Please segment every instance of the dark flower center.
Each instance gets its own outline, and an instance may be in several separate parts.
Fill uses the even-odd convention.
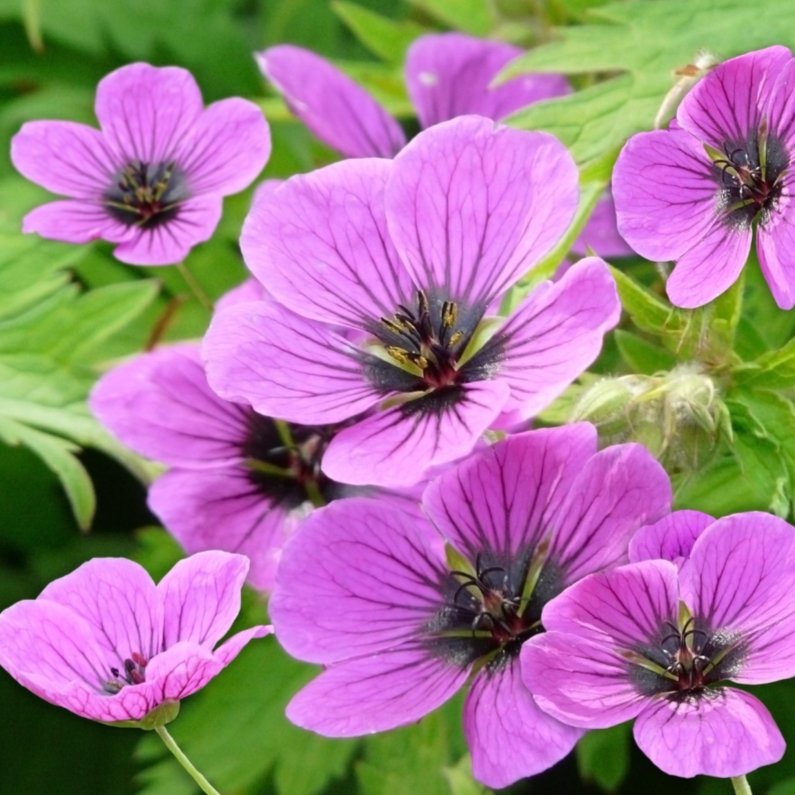
[[[107,693],[112,695],[118,693],[124,686],[142,684],[145,680],[145,671],[148,661],[138,652],[133,652],[129,658],[124,659],[122,669],[115,667],[109,668],[112,678],[103,683],[103,690]]]
[[[190,197],[185,176],[173,161],[148,164],[141,161],[131,161],[115,175],[111,185],[104,195],[104,204],[113,218],[128,226],[135,225],[145,229],[151,229],[176,218],[180,204]]]

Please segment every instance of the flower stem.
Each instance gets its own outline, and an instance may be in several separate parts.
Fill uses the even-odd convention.
[[[736,795],[752,795],[752,791],[745,775],[730,778]]]
[[[193,765],[177,744],[164,726],[156,726],[155,730],[169,750],[206,795],[221,795]]]
[[[213,303],[208,297],[196,280],[187,268],[184,262],[180,261],[176,266],[190,290],[200,303],[211,312],[214,310]]]

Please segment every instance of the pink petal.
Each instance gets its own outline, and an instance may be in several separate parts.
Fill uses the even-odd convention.
[[[241,592],[249,567],[248,560],[245,556],[218,551],[208,551],[198,553],[177,563],[157,586],[164,608],[164,622],[163,641],[166,649],[183,640],[210,650],[223,637],[239,613]]]
[[[472,769],[475,779],[492,788],[503,788],[522,778],[542,772],[559,761],[571,751],[583,732],[560,722],[540,710],[533,697],[521,681],[519,658],[514,658],[503,669],[491,672],[487,668],[476,676],[467,695],[463,715],[465,736],[472,756]]]
[[[399,304],[409,302],[415,293],[409,275],[398,258],[387,232],[384,211],[384,186],[394,164],[385,160],[366,159],[345,161],[289,180],[257,200],[244,225],[241,246],[246,263],[253,273],[281,303],[304,317],[358,328],[394,314]]]
[[[272,300],[263,285],[254,278],[248,278],[243,283],[227,292],[218,299],[215,303],[215,311],[217,312],[227,307],[240,303],[246,303],[267,300]]]
[[[493,80],[506,64],[522,53],[521,49],[501,42],[489,41],[458,33],[422,35],[414,41],[406,55],[406,80],[408,91],[422,126],[426,127],[467,114],[475,114],[498,120],[521,108],[541,100],[570,93],[570,87],[562,75],[524,75],[494,88],[490,87]]]
[[[570,490],[582,464],[596,452],[596,435],[594,427],[585,422],[553,429],[541,429],[510,437],[473,455],[459,466],[436,479],[428,486],[423,499],[424,508],[440,532],[472,560],[486,549],[509,556],[528,548],[534,548],[550,528],[550,521]]]
[[[282,549],[299,518],[271,497],[265,495],[250,478],[250,472],[241,466],[202,471],[175,469],[158,478],[149,491],[148,505],[189,554],[214,549],[246,555],[252,561],[247,581],[258,590],[271,590]]]
[[[634,251],[618,232],[616,210],[614,201],[611,193],[608,189],[598,201],[591,215],[581,233],[572,246],[571,252],[580,256],[586,256],[591,250],[601,257],[608,258],[633,256]]]
[[[214,653],[214,658],[224,666],[229,665],[238,655],[242,650],[251,640],[265,637],[273,633],[273,627],[269,625],[260,625],[242,631],[235,634],[217,648]]]
[[[199,345],[181,344],[156,350],[136,357],[116,367],[101,378],[91,393],[90,406],[93,413],[123,443],[143,455],[170,465],[192,468],[213,467],[241,460],[243,444],[247,437],[251,411],[221,399],[209,388],[199,354]]]
[[[382,397],[366,376],[359,352],[341,337],[326,327],[292,314],[274,302],[258,302],[232,306],[216,314],[205,337],[202,352],[206,362],[208,380],[213,389],[225,400],[248,402],[261,414],[304,424],[324,424],[342,421],[368,409]]]
[[[792,192],[795,187],[795,177],[785,174],[781,180],[781,193],[774,210],[764,217],[757,228],[756,247],[761,269],[779,308],[789,310],[795,306],[795,273],[792,267],[793,255],[795,255],[795,204]]]
[[[766,114],[768,119],[768,129],[774,132],[775,136],[779,138],[787,149],[792,153],[795,142],[795,98],[791,89],[795,73],[795,59],[790,58],[778,73],[770,72],[765,79],[765,87],[770,89],[765,98],[766,107],[761,108],[762,112]],[[771,86],[769,78],[775,78]]]
[[[415,722],[447,701],[465,682],[468,671],[431,656],[427,651],[408,647],[399,647],[371,656],[350,660],[328,668],[299,692],[287,706],[287,718],[297,725],[329,737],[359,736],[390,729]]]
[[[632,563],[647,560],[662,559],[674,562],[680,567],[689,556],[694,543],[701,533],[716,520],[712,517],[699,511],[687,510],[680,510],[667,515],[655,523],[641,528],[632,538],[629,545],[629,558]]]
[[[410,486],[422,479],[430,468],[451,462],[469,453],[500,412],[508,396],[508,386],[500,381],[481,381],[454,388],[453,394],[432,392],[426,396],[379,412],[343,429],[334,436],[323,457],[322,467],[327,476],[336,481],[357,485]]]
[[[62,121],[33,121],[25,124],[13,138],[11,144],[11,159],[16,169],[28,179],[54,193],[71,197],[98,200],[111,184],[113,176],[120,164],[116,156],[98,130],[78,123]]]
[[[522,679],[541,710],[567,724],[584,728],[606,728],[634,718],[643,708],[649,697],[642,694],[631,677],[627,661],[608,638],[589,639],[573,634],[549,631],[529,639],[522,647],[521,654]]]
[[[282,95],[291,111],[321,140],[347,157],[391,157],[405,145],[405,137],[398,123],[362,88],[323,58],[308,50],[290,45],[279,45],[255,55],[262,72]]]
[[[499,362],[499,378],[509,384],[512,394],[504,409],[518,411],[522,419],[528,419],[550,404],[595,360],[601,350],[604,334],[618,323],[621,310],[615,283],[605,263],[598,258],[588,258],[572,266],[557,283],[548,282],[538,287],[514,313],[500,330],[472,360],[473,367],[480,357],[496,357]]]
[[[271,151],[270,131],[262,112],[254,103],[238,98],[232,98],[213,103],[203,112],[188,135],[179,144],[179,150],[175,157],[181,169],[185,172],[191,195],[211,194],[224,195],[234,194],[248,187],[264,168]]]
[[[764,765],[772,764],[780,760],[785,751],[785,741],[766,708],[754,697],[732,688],[720,688],[691,701],[677,702],[667,698],[650,702],[636,720],[634,734],[638,746],[659,768],[668,774],[687,778],[702,775],[724,778],[744,775]]]
[[[45,238],[80,244],[100,238],[114,242],[119,242],[133,234],[132,230],[114,219],[98,204],[81,201],[68,200],[47,203],[36,208],[24,216],[22,228],[23,233],[36,233]]]
[[[114,256],[121,261],[129,264],[154,266],[180,263],[187,255],[192,247],[209,239],[215,230],[221,217],[222,201],[218,196],[206,196],[186,201],[180,205],[176,217],[150,229],[142,229],[128,241],[121,243],[114,251]]]
[[[102,130],[119,158],[125,161],[139,160],[149,164],[167,162],[173,160],[185,138],[202,113],[203,104],[200,90],[189,71],[175,67],[157,68],[144,63],[135,63],[116,70],[101,80],[97,89],[95,108]]]
[[[577,205],[579,188],[576,165],[564,147],[550,135],[509,129],[482,117],[462,117],[436,126],[418,135],[394,160],[394,170],[386,189],[386,206],[390,234],[400,256],[419,285],[436,287],[443,296],[471,305],[487,305],[541,259],[559,239],[571,221]]]
[[[308,517],[286,547],[277,574],[277,583],[268,607],[279,641],[291,655],[310,662],[332,664],[357,656],[377,653],[417,636],[444,603],[442,592],[443,565],[432,528],[424,518],[410,515],[390,504],[363,498],[352,498],[334,502]]]

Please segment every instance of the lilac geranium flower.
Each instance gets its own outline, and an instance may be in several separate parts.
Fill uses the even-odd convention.
[[[792,202],[792,154],[795,143],[795,107],[791,91],[795,62],[787,48],[776,46],[726,61],[709,73],[684,98],[668,130],[642,133],[631,138],[617,160],[613,181],[620,233],[637,252],[654,261],[674,260],[676,266],[666,285],[671,302],[682,307],[698,307],[714,299],[736,282],[750,251],[754,224],[757,230],[757,251],[762,271],[780,308],[795,307],[795,273],[790,264],[795,252],[795,215]]]
[[[727,679],[743,684],[760,684],[794,676],[795,667],[795,529],[782,520],[764,513],[738,514],[715,521],[697,512],[678,512],[664,527],[647,534],[643,544],[651,554],[671,554],[679,564],[665,560],[643,560],[643,549],[635,547],[635,563],[586,578],[547,604],[541,617],[547,632],[526,642],[521,655],[524,680],[542,709],[566,723],[584,728],[604,728],[635,718],[634,735],[639,746],[662,771],[687,778],[700,774],[721,777],[736,777],[781,759],[785,743],[766,708],[753,696],[723,684]]]
[[[520,680],[519,653],[526,640],[541,631],[542,605],[586,574],[625,561],[628,539],[639,526],[657,519],[669,509],[671,493],[667,475],[653,457],[640,445],[621,445],[598,452],[595,428],[585,423],[516,435],[483,450],[430,484],[423,498],[424,515],[410,518],[381,503],[352,500],[335,503],[310,515],[285,548],[269,610],[280,641],[291,655],[327,668],[293,698],[286,711],[294,723],[327,736],[351,736],[386,730],[416,721],[446,701],[469,680],[471,684],[464,708],[464,730],[471,750],[475,777],[490,786],[500,787],[549,767],[568,753],[582,733],[544,715]]]
[[[241,244],[249,269],[288,310],[273,304],[242,304],[217,314],[203,344],[210,384],[224,399],[248,401],[260,413],[310,425],[353,421],[330,442],[322,467],[334,481],[400,486],[416,483],[430,467],[447,463],[469,453],[483,433],[507,412],[526,420],[560,394],[598,355],[604,333],[616,324],[621,309],[608,267],[595,257],[579,262],[558,283],[542,283],[509,318],[488,318],[493,303],[552,247],[570,222],[577,203],[577,171],[565,148],[548,134],[512,130],[475,116],[456,119],[424,131],[393,159],[352,159],[291,179],[258,199],[245,223]]]
[[[236,634],[216,648],[240,610],[240,594],[249,564],[246,557],[219,552],[205,552],[180,562],[156,585],[140,565],[125,559],[92,559],[70,574],[49,584],[37,599],[18,602],[0,613],[0,663],[18,682],[42,698],[86,718],[102,722],[140,725],[147,729],[175,717],[179,701],[198,690],[219,674],[251,639],[269,634],[272,627],[256,626]]]
[[[114,255],[123,262],[139,265],[163,265],[181,262],[193,246],[210,238],[222,214],[222,197],[245,189],[263,169],[270,151],[269,128],[260,110],[252,103],[238,98],[226,99],[204,108],[200,91],[189,71],[175,67],[157,68],[141,62],[123,67],[106,76],[98,85],[95,108],[101,130],[66,121],[36,121],[25,124],[12,141],[11,156],[14,166],[28,179],[68,199],[46,204],[30,212],[23,221],[23,231],[73,243],[82,243],[101,238],[117,244]]]

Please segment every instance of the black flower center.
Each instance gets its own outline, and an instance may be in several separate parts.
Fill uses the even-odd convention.
[[[138,652],[133,652],[129,658],[124,659],[122,669],[111,666],[109,670],[112,678],[103,683],[103,690],[107,693],[112,695],[118,693],[124,686],[140,684],[145,681],[145,671],[148,661]]]
[[[149,164],[141,161],[131,161],[116,174],[111,185],[104,195],[104,204],[111,216],[127,226],[138,226],[145,229],[151,229],[176,218],[182,202],[190,197],[185,176],[173,161]]]

